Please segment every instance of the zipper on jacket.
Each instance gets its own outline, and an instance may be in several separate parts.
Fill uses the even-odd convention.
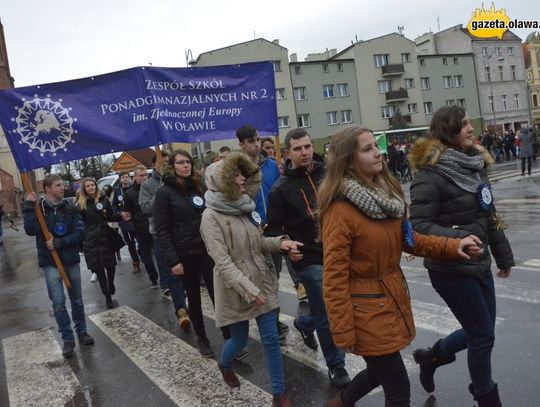
[[[234,250],[234,246],[233,235],[231,224],[229,220],[227,220],[226,223],[228,227],[229,231],[229,235],[231,242],[231,250]]]
[[[309,201],[305,192],[303,188],[300,187],[300,190],[303,196],[303,198],[305,202],[308,215],[313,219],[314,219],[314,214],[310,206]]]

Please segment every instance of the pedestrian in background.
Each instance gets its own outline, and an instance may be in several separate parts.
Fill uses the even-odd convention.
[[[481,239],[484,252],[478,257],[470,260],[442,261],[430,257],[423,260],[433,287],[444,300],[462,327],[436,343],[431,348],[414,350],[414,359],[420,366],[420,381],[426,392],[434,392],[434,373],[438,367],[452,363],[456,358],[456,353],[466,349],[471,384],[468,388],[481,407],[501,406],[497,385],[492,379],[491,356],[495,338],[496,300],[491,265],[492,254],[499,269],[497,277],[508,278],[514,263],[511,247],[503,231],[504,225],[496,212],[487,173],[487,166],[494,162],[491,155],[474,143],[474,131],[466,111],[458,106],[445,106],[435,112],[430,123],[430,138],[417,141],[409,157],[411,164],[418,171],[411,185],[411,220],[415,231],[460,239],[473,233]]]
[[[528,175],[531,175],[532,164],[533,148],[532,144],[533,138],[531,130],[532,129],[526,128],[521,129],[519,138],[520,142],[520,148],[521,168],[521,175],[524,176],[525,174],[525,166],[527,161],[527,171]]]
[[[284,236],[272,237],[263,237],[261,218],[255,210],[256,206],[254,199],[260,189],[261,171],[245,154],[231,153],[226,159],[212,165],[206,170],[206,184],[209,188],[205,195],[207,208],[204,212],[201,224],[201,232],[209,253],[215,262],[214,274],[216,302],[216,313],[215,318],[217,326],[230,326],[231,338],[225,343],[220,358],[219,367],[227,384],[232,387],[238,387],[240,383],[232,367],[232,362],[235,357],[247,344],[250,318],[256,320],[266,357],[266,363],[272,388],[273,406],[285,407],[291,405],[285,393],[285,389],[282,357],[278,335],[276,310],[279,306],[278,292],[279,288],[277,275],[262,255],[276,253],[297,253],[297,243],[289,240]]]
[[[368,367],[355,376],[345,390],[326,404],[330,407],[354,406],[357,401],[379,385],[383,387],[386,407],[408,407],[410,403],[410,384],[400,352],[416,337],[408,288],[400,266],[402,251],[423,256],[432,256],[446,260],[461,257],[470,258],[464,251],[470,248],[471,254],[479,253],[474,236],[458,239],[422,235],[412,232],[406,217],[405,197],[400,184],[389,171],[372,132],[366,128],[348,127],[332,136],[328,153],[327,176],[319,188],[319,215],[324,254],[323,292],[334,343],[345,352],[362,355]]]

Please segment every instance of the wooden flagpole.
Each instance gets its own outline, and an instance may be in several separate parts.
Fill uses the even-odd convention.
[[[280,140],[279,135],[275,135],[274,140],[275,138],[275,154],[276,162],[280,167],[282,164],[281,159],[281,155]]]
[[[35,207],[35,214],[42,232],[45,238],[45,242],[53,238],[49,231],[45,222],[45,220],[39,204],[39,199],[37,199]],[[64,268],[57,251],[52,249],[51,253],[57,269],[58,269],[66,287],[71,290],[72,286],[68,277],[65,272]],[[25,191],[28,193],[32,193],[33,191],[28,172],[21,173],[21,177]]]

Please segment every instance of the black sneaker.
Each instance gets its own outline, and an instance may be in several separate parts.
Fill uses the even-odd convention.
[[[308,333],[307,333],[303,330],[300,327],[298,319],[295,319],[293,323],[294,327],[297,329],[301,336],[305,345],[313,350],[317,350],[318,346],[318,344],[313,333],[314,332]]]
[[[289,328],[288,325],[280,321],[278,321],[278,328],[279,332],[285,333],[285,334],[289,332]]]
[[[86,345],[93,345],[95,342],[93,338],[87,333],[83,333],[83,334],[78,335],[78,339],[81,344]]]
[[[63,357],[68,358],[72,357],[73,355],[74,350],[75,346],[75,342],[73,341],[66,341],[65,343],[64,341],[62,352]]]
[[[351,381],[350,377],[344,367],[336,367],[334,368],[329,368],[328,372],[329,380],[332,385],[338,388],[343,388],[347,386]]]
[[[211,358],[215,356],[215,354],[213,350],[210,345],[209,340],[206,338],[199,338],[198,337],[197,342],[198,349],[202,357],[207,358]]]
[[[171,299],[171,296],[170,289],[167,288],[167,289],[162,290],[161,296],[165,297],[163,298]]]

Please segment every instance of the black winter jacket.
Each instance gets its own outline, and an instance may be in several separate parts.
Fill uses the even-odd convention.
[[[318,208],[317,201],[317,190],[326,173],[326,168],[322,162],[313,161],[313,167],[311,173],[307,172],[305,168],[292,169],[289,164],[285,169],[284,173],[275,183],[269,197],[267,224],[265,231],[265,236],[280,236],[286,234],[292,239],[300,242],[305,245],[300,249],[303,255],[303,260],[293,264],[295,269],[299,270],[309,265],[323,265],[323,255],[322,244],[318,238],[319,228],[316,212]]]
[[[111,233],[116,233],[108,226],[107,222],[116,222],[121,219],[121,215],[113,213],[112,206],[108,198],[101,196],[96,204],[93,198],[87,199],[86,209],[81,210],[81,216],[84,222],[86,229],[85,239],[83,247],[85,259],[88,269],[93,270],[97,270],[110,267],[114,267],[116,263],[115,253],[111,239]]]
[[[491,272],[491,250],[499,269],[505,269],[514,266],[513,254],[509,243],[502,229],[496,227],[496,222],[494,217],[496,213],[494,205],[489,211],[481,207],[478,194],[469,192],[462,189],[450,178],[435,167],[445,147],[438,141],[431,140],[417,143],[409,156],[410,163],[419,170],[412,182],[410,191],[411,197],[410,219],[415,231],[420,233],[457,238],[463,238],[471,234],[475,235],[483,241],[485,250],[481,256],[470,260],[463,259],[448,261],[425,257],[424,266],[431,272],[466,275],[482,278]],[[486,168],[480,174],[483,182],[489,186]],[[493,161],[484,154],[485,160]],[[481,146],[481,151],[485,151]]]
[[[62,200],[55,208],[44,198],[39,201],[49,232],[53,235],[53,246],[57,251],[61,261],[64,266],[76,264],[80,262],[79,251],[79,247],[84,237],[85,231],[85,227],[78,210],[74,205],[69,204],[66,200]],[[26,234],[32,236],[36,236],[36,244],[38,255],[38,265],[41,267],[55,266],[54,260],[51,253],[45,246],[45,240],[40,228],[34,211],[35,203],[30,201],[25,201],[23,209],[24,227]],[[61,236],[55,232],[55,225],[61,224],[66,226],[66,233]]]
[[[169,166],[163,166],[163,185],[157,190],[154,201],[154,215],[155,237],[159,240],[160,256],[171,268],[181,262],[180,258],[184,256],[200,254],[207,250],[199,232],[202,213],[204,208],[198,209],[191,205],[190,197],[200,195],[190,182],[187,191],[189,196],[185,196],[176,183],[176,178]]]
[[[131,216],[131,222],[134,228],[135,234],[141,236],[150,235],[149,228],[149,223],[148,216],[144,214],[141,207],[139,203],[140,184],[134,183],[131,187],[124,192],[123,197],[123,210],[129,212]]]

